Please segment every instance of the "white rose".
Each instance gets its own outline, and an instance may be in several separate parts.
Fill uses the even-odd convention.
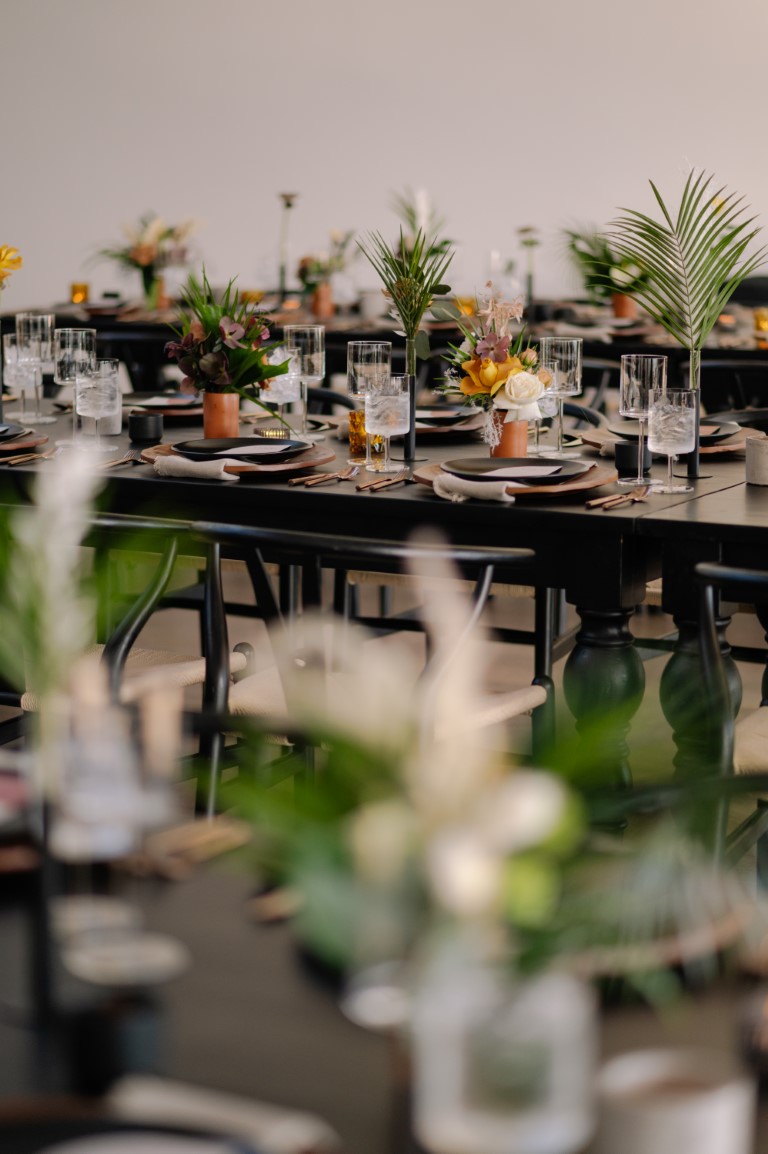
[[[509,376],[504,386],[494,398],[494,404],[496,408],[510,411],[507,420],[535,420],[540,418],[540,412],[537,402],[546,389],[539,377],[532,373],[525,371]]]

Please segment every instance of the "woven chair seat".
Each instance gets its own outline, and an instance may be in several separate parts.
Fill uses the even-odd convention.
[[[753,711],[738,719],[735,728],[733,766],[734,772],[738,774],[768,773],[768,706]]]
[[[205,678],[205,658],[180,654],[170,651],[134,648],[126,660],[122,698],[127,701],[133,698],[140,685],[142,690],[150,688],[153,681],[182,688],[202,684]],[[27,712],[35,712],[39,707],[39,699],[35,693],[28,691],[21,696],[20,707]],[[233,651],[230,655],[230,673],[234,674],[246,669],[247,659],[243,653]],[[87,650],[85,656],[101,656],[105,646],[95,644]]]

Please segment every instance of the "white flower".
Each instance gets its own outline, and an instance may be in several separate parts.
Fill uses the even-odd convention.
[[[494,398],[494,408],[510,411],[507,420],[513,419],[522,421],[539,419],[540,413],[537,402],[545,390],[544,384],[536,374],[524,371],[509,376],[504,386]]]
[[[163,218],[156,217],[148,222],[140,238],[140,243],[146,245],[155,245],[159,244],[161,238],[168,228]]]
[[[566,794],[560,780],[541,772],[517,771],[482,798],[476,812],[476,826],[483,840],[494,850],[503,854],[517,853],[539,843],[553,833],[562,817],[566,801]]]
[[[434,896],[444,908],[457,916],[474,918],[491,912],[498,904],[503,880],[503,859],[486,844],[471,828],[443,829],[432,839],[427,848],[426,859],[427,873]]]
[[[360,876],[377,886],[391,884],[402,872],[415,843],[418,831],[416,813],[406,802],[394,798],[365,805],[353,816],[349,832],[350,842]]]
[[[610,269],[610,278],[617,289],[621,290],[625,289],[638,280],[641,274],[641,269],[636,265],[630,263],[625,266],[615,266]]]

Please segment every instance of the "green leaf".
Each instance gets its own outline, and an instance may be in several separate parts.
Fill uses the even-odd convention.
[[[416,335],[415,340],[416,354],[419,359],[426,360],[429,356],[430,347],[429,338],[427,332],[423,330],[419,330]]]

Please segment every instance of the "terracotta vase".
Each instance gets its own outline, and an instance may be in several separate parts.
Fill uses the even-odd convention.
[[[638,312],[637,302],[632,298],[624,294],[614,293],[611,298],[614,317],[625,319],[636,319]]]
[[[322,282],[317,284],[311,295],[310,306],[311,311],[314,316],[319,319],[327,319],[333,316],[335,312],[335,305],[333,300],[332,287],[330,282]]]
[[[240,396],[236,393],[215,393],[205,391],[203,399],[203,429],[205,439],[212,439],[239,437],[239,412]]]
[[[498,444],[491,451],[491,456],[507,458],[519,458],[527,455],[528,435],[528,421],[504,421],[507,414],[504,410],[491,414],[499,432],[500,438]]]

